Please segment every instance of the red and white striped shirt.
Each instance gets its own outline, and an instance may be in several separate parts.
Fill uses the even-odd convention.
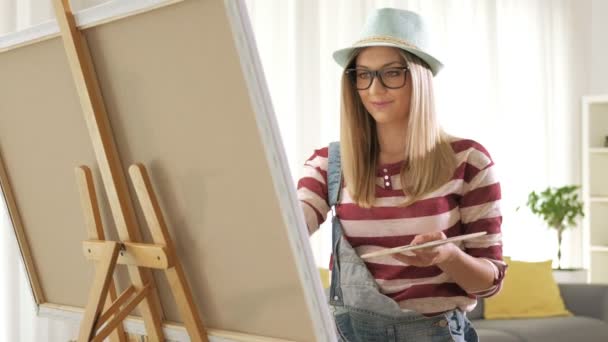
[[[447,237],[484,231],[486,235],[457,244],[469,255],[485,259],[495,266],[497,276],[494,286],[484,291],[472,294],[465,291],[437,266],[425,267],[410,266],[387,256],[365,260],[366,265],[383,293],[398,302],[401,308],[423,313],[436,313],[451,310],[457,307],[465,311],[470,311],[476,306],[476,297],[488,297],[498,292],[504,276],[505,265],[502,260],[501,215],[499,206],[501,197],[500,185],[496,178],[493,161],[484,147],[472,140],[456,140],[451,143],[458,165],[451,180],[419,200],[405,207],[397,206],[406,199],[401,186],[399,171],[403,162],[381,165],[377,169],[376,201],[371,209],[362,208],[354,204],[346,189],[342,187],[341,202],[335,207],[346,238],[359,255],[384,249],[409,244],[416,235],[430,232],[443,231]],[[298,197],[302,204],[310,234],[317,230],[329,211],[327,181],[328,147],[316,151],[305,163],[303,176],[298,183]]]

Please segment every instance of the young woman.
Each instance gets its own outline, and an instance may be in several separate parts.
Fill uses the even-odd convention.
[[[346,341],[478,341],[477,335],[464,314],[474,308],[478,297],[488,297],[498,292],[507,266],[502,261],[500,186],[495,177],[494,164],[486,149],[475,141],[451,137],[441,129],[436,119],[432,80],[443,65],[427,51],[427,33],[421,17],[412,12],[387,8],[376,11],[368,18],[360,40],[351,47],[334,52],[334,58],[345,70],[342,81],[341,132],[340,142],[314,152],[305,164],[305,173],[298,183],[298,193],[311,235],[324,220],[328,212],[333,208],[332,278],[330,298],[339,338]],[[475,232],[487,232],[483,236],[458,243],[450,243],[406,253],[384,256],[363,260],[359,256],[367,253],[408,244],[416,244]]]

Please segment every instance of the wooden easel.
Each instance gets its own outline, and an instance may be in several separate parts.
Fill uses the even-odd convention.
[[[135,307],[139,307],[145,326],[149,341],[164,341],[162,330],[162,310],[151,269],[159,269],[164,271],[191,341],[208,341],[206,331],[196,307],[182,267],[175,253],[175,249],[145,167],[140,164],[132,165],[128,170],[147,224],[150,229],[154,244],[143,243],[120,159],[117,150],[89,50],[83,33],[77,29],[68,0],[53,0],[56,14],[68,60],[78,93],[114,221],[120,241],[106,241],[92,175],[89,167],[83,166],[76,169],[76,173],[89,239],[82,243],[87,258],[96,262],[95,274],[78,337],[79,342],[100,341],[109,336],[112,342],[125,342],[126,337],[121,323]],[[132,285],[117,297],[112,278],[116,264],[126,265]]]

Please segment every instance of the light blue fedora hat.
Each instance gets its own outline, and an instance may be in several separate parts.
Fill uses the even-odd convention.
[[[338,50],[333,53],[333,57],[339,65],[345,68],[352,57],[352,55],[356,49],[373,46],[387,46],[399,48],[408,52],[422,59],[429,67],[435,76],[444,65],[428,52],[429,46],[429,33],[422,17],[416,13],[410,11],[391,8],[382,8],[374,11],[368,17],[359,38],[352,46]]]

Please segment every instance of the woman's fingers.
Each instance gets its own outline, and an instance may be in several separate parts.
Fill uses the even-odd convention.
[[[411,265],[415,265],[417,262],[418,261],[416,256],[407,256],[403,254],[398,253],[392,255],[393,258],[401,262]]]
[[[414,251],[410,251],[407,253],[413,253],[413,255],[406,255],[402,253],[393,254],[392,257],[397,260],[406,264],[414,266],[423,267],[434,265],[440,253],[440,250],[438,246],[421,249]]]
[[[439,232],[434,232],[422,234],[415,236],[411,243],[416,245],[431,241],[439,240],[447,238],[446,237],[446,235],[441,231],[437,231]]]

